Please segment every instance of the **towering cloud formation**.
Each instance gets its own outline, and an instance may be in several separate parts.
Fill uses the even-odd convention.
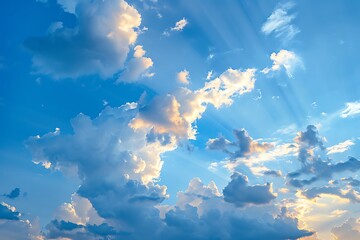
[[[52,238],[95,239],[99,238],[118,239],[207,239],[216,236],[221,239],[237,238],[252,239],[266,236],[270,239],[285,239],[311,235],[312,233],[298,228],[297,220],[284,215],[275,216],[278,212],[278,207],[270,204],[266,210],[257,205],[269,204],[275,197],[271,190],[271,184],[249,186],[246,176],[235,173],[221,196],[214,182],[205,187],[199,179],[192,180],[187,191],[179,194],[179,204],[167,208],[161,204],[167,196],[165,187],[157,183],[162,166],[161,154],[176,148],[178,140],[195,137],[196,124],[193,123],[203,115],[208,103],[218,107],[231,104],[233,97],[251,91],[255,81],[253,68],[245,71],[229,69],[217,78],[206,83],[204,87],[194,91],[183,87],[171,94],[157,96],[148,104],[128,103],[117,108],[106,107],[96,119],[80,114],[72,120],[73,134],[61,134],[60,130],[30,139],[27,144],[33,153],[33,161],[63,172],[76,172],[82,182],[71,204],[63,206],[59,214],[47,227],[46,237]],[[250,151],[261,151],[269,146],[253,141],[244,130],[235,132],[240,150],[234,154],[239,157],[245,155]],[[240,211],[238,207],[247,207],[249,205],[259,215],[267,214],[264,219],[254,219],[246,208]],[[79,208],[78,201],[83,202],[84,208]],[[214,223],[217,223],[218,231],[214,232]],[[266,211],[271,211],[273,215],[268,215]]]

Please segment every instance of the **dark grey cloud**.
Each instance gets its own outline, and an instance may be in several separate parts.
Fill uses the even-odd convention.
[[[313,125],[308,125],[305,132],[299,132],[297,136],[294,140],[299,146],[298,160],[300,161],[302,165],[301,169],[287,174],[288,179],[288,184],[294,187],[301,188],[305,186],[310,185],[318,181],[323,180],[328,180],[332,179],[335,174],[344,172],[348,171],[353,172],[360,170],[360,161],[353,157],[349,157],[347,161],[333,163],[331,159],[322,160],[316,152],[317,151],[323,152],[325,149],[322,138],[319,134],[317,128]],[[303,175],[307,176],[312,175],[309,179],[298,179]]]
[[[92,224],[94,225],[87,225],[77,224],[72,222],[60,220],[53,220],[46,226],[47,232],[45,236],[47,239],[51,239],[68,238],[74,240],[91,239],[118,239],[127,234],[126,232],[120,232],[116,231],[113,227],[105,223],[98,225]]]
[[[262,174],[269,176],[277,177],[281,177],[282,175],[281,171],[277,170],[267,170]]]
[[[16,188],[14,189],[8,194],[4,194],[4,196],[8,197],[6,198],[14,199],[19,197],[20,195],[20,188]]]
[[[235,129],[233,133],[236,139],[237,140],[233,141],[228,140],[223,137],[213,139],[209,139],[207,143],[207,148],[211,150],[220,150],[228,154],[232,160],[233,159],[249,156],[249,155],[263,152],[268,150],[274,147],[272,143],[260,143],[254,140],[249,136],[248,132],[244,129],[239,130]]]
[[[270,184],[262,185],[248,186],[248,182],[247,177],[239,173],[235,172],[231,177],[231,180],[228,185],[224,188],[223,192],[224,196],[224,200],[227,202],[232,203],[239,207],[245,206],[249,204],[266,204],[276,198],[272,193]]]
[[[349,157],[347,161],[335,163],[332,163],[328,161],[323,161],[320,159],[315,160],[315,161],[308,165],[306,169],[302,169],[295,172],[289,173],[287,176],[291,179],[287,182],[291,185],[295,187],[302,187],[306,185],[309,185],[317,181],[322,180],[328,180],[332,179],[333,175],[337,173],[347,172],[345,171],[354,172],[360,170],[360,161],[353,157]],[[300,176],[303,174],[308,174],[310,173],[315,175],[309,179],[302,179],[304,180],[293,179]]]

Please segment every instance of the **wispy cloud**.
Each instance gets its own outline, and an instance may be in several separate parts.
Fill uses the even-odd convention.
[[[296,17],[296,14],[289,14],[288,11],[293,8],[294,4],[292,3],[286,3],[288,4],[283,4],[273,11],[271,15],[267,18],[266,22],[263,25],[261,31],[266,35],[275,34],[275,37],[284,39],[285,40],[291,40],[296,34],[300,32],[300,31],[294,24],[293,26],[293,21]]]
[[[354,117],[352,116],[359,115],[360,113],[360,101],[356,101],[354,102],[350,102],[346,103],[346,107],[341,111],[340,117],[343,118]]]
[[[350,146],[354,145],[355,143],[351,140],[347,140],[345,141],[340,143],[327,148],[327,155],[333,154],[336,153],[341,153],[346,151],[349,150]]]

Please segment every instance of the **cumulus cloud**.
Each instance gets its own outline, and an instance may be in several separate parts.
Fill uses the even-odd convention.
[[[274,147],[274,145],[270,143],[260,143],[254,140],[249,136],[248,132],[244,128],[239,130],[234,130],[233,133],[236,138],[236,142],[232,142],[222,137],[213,139],[209,139],[207,143],[207,148],[211,150],[220,150],[228,154],[233,159],[244,157],[248,157],[252,155],[257,154],[268,151]],[[228,150],[235,147],[236,151]]]
[[[354,117],[360,114],[360,101],[356,101],[354,102],[350,102],[346,103],[346,107],[341,111],[340,116],[342,118]]]
[[[282,49],[277,53],[273,52],[270,56],[270,58],[273,62],[273,66],[264,68],[261,72],[265,74],[267,74],[272,71],[278,71],[282,69],[283,68],[285,69],[286,73],[289,77],[293,77],[293,75],[296,69],[299,68],[303,67],[303,64],[301,58],[294,53],[294,52]]]
[[[350,149],[351,146],[355,144],[352,140],[347,140],[345,141],[340,143],[327,148],[326,147],[327,153],[328,155],[337,153],[341,153],[346,151]]]
[[[177,80],[181,83],[186,85],[189,84],[189,78],[190,80],[189,72],[186,70],[182,70],[184,71],[180,71],[177,75]]]
[[[161,236],[164,239],[208,239],[212,238],[221,239],[235,239],[239,238],[244,239],[294,239],[312,235],[312,232],[299,229],[297,218],[291,218],[286,215],[286,210],[279,214],[279,210],[273,205],[252,205],[247,207],[239,208],[234,203],[228,203],[218,191],[215,183],[211,182],[207,185],[203,184],[197,177],[189,183],[188,189],[184,192],[178,193],[178,201],[175,206],[171,206],[164,216],[164,220],[168,226]],[[226,193],[232,195],[241,194],[238,188],[228,187]],[[287,229],[281,231],[280,228]]]
[[[144,56],[146,52],[141,45],[137,45],[134,49],[134,54],[132,60],[131,58],[127,64],[126,64],[124,72],[121,75],[117,82],[132,82],[142,77],[151,77],[155,74],[149,72],[148,69],[153,66],[153,62],[151,58],[145,57]]]
[[[293,23],[294,18],[295,20],[296,15],[294,14],[289,14],[288,11],[292,9],[293,5],[292,3],[289,3],[285,4],[281,4],[278,8],[273,11],[271,15],[267,18],[266,22],[263,24],[261,29],[264,34],[267,35],[274,34],[276,38],[280,38],[286,41],[291,40],[294,36],[300,32],[300,31]]]
[[[176,22],[175,26],[170,29],[173,31],[182,31],[188,23],[188,20],[185,18],[182,19],[177,22]]]
[[[24,44],[33,54],[32,62],[35,69],[38,73],[50,75],[55,78],[77,78],[86,75],[98,74],[104,78],[107,78],[112,76],[123,68],[129,51],[129,46],[135,43],[138,33],[136,29],[140,26],[141,20],[141,16],[136,9],[131,6],[123,0],[111,1],[100,1],[80,0],[76,1],[60,0],[58,2],[66,11],[75,15],[77,19],[77,25],[73,27],[67,27],[60,24],[45,36],[41,37],[34,37],[26,40]],[[142,65],[143,68],[151,64],[147,59],[147,63]],[[140,63],[134,64],[138,66]]]
[[[360,161],[355,158],[351,157],[346,161],[333,163],[332,164],[331,159],[323,160],[316,154],[316,151],[324,151],[325,149],[323,142],[323,138],[319,136],[317,129],[314,125],[308,125],[306,131],[298,133],[294,140],[297,145],[298,143],[298,159],[302,165],[301,169],[297,171],[288,173],[287,175],[290,179],[289,184],[295,187],[302,187],[306,185],[309,185],[320,180],[327,180],[331,179],[334,174],[348,171],[355,172],[360,170]],[[302,180],[296,179],[302,175],[310,175],[314,175],[309,179],[304,179]]]
[[[192,180],[187,190],[178,194],[178,203],[165,209],[160,204],[167,198],[166,187],[157,183],[162,165],[161,155],[176,148],[176,136],[156,133],[155,127],[159,125],[166,126],[174,113],[170,112],[169,116],[157,119],[157,124],[148,129],[139,128],[134,129],[131,122],[138,118],[142,108],[154,108],[150,105],[142,106],[136,103],[128,103],[117,108],[106,107],[94,120],[82,113],[72,120],[73,134],[62,134],[59,128],[48,134],[31,138],[26,142],[33,155],[33,162],[42,163],[53,169],[65,172],[74,169],[82,183],[70,203],[62,205],[55,215],[55,219],[47,225],[44,235],[46,238],[97,239],[101,238],[120,239],[208,239],[215,236],[221,239],[232,238],[253,239],[265,237],[269,239],[292,239],[312,235],[310,231],[300,229],[297,219],[278,213],[278,207],[269,203],[276,197],[272,193],[270,184],[252,186],[247,184],[247,178],[237,173],[233,175],[231,181],[221,194],[214,182],[205,185],[198,179]],[[193,101],[184,95],[176,95],[176,99],[189,109],[198,105],[185,104]],[[188,111],[181,112],[184,119],[197,119],[199,115]],[[165,100],[173,104],[177,108],[174,96],[166,96]],[[194,91],[182,89],[191,97]],[[245,137],[245,133],[238,136]],[[163,209],[162,218],[160,209]],[[266,216],[260,218],[255,216]]]
[[[179,138],[186,138],[195,139],[196,131],[195,121],[200,118],[206,109],[208,104],[211,104],[218,108],[231,105],[234,97],[244,94],[253,90],[255,82],[254,73],[255,75],[255,69],[248,69],[244,71],[231,69],[228,69],[217,78],[211,81],[206,82],[204,87],[194,91],[187,88],[180,88],[170,94],[157,96],[148,104],[139,109],[139,114],[131,123],[131,127],[135,129],[154,129],[154,133],[161,134],[168,133],[174,135]]]
[[[262,185],[248,186],[248,181],[247,177],[239,173],[236,172],[231,176],[231,180],[228,185],[224,188],[223,192],[225,201],[231,203],[235,204],[237,207],[241,207],[245,206],[249,204],[266,204],[275,199],[275,195],[271,191],[271,186],[268,182],[266,185]]]

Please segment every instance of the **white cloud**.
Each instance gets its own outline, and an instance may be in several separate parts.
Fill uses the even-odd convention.
[[[213,70],[212,70],[208,72],[206,78],[207,81],[211,80],[211,79],[213,76]]]
[[[74,14],[77,18],[75,27],[67,27],[58,22],[52,25],[51,30],[45,37],[34,37],[26,40],[25,45],[33,54],[32,62],[36,72],[42,74],[47,74],[56,79],[61,78],[77,78],[86,75],[98,74],[105,79],[111,77],[116,73],[123,69],[130,47],[136,41],[138,34],[137,30],[141,22],[141,16],[135,8],[131,6],[123,0],[109,1],[98,1],[82,0],[74,1],[62,0],[58,2],[63,6],[64,10]]]
[[[280,6],[280,7],[276,9],[272,13],[267,19],[267,20],[263,25],[261,31],[266,35],[270,35],[268,34],[274,33],[277,38],[281,38],[285,40],[289,40],[293,38],[294,36],[300,32],[300,30],[292,23],[296,16],[295,14],[288,14],[288,11],[293,7],[293,3],[289,3],[281,5]]]
[[[294,71],[298,68],[304,67],[301,58],[294,53],[294,52],[282,49],[277,53],[273,52],[270,56],[270,58],[273,62],[273,66],[264,68],[261,72],[265,74],[267,74],[272,71],[278,71],[283,67],[286,71],[287,75],[292,78]]]
[[[182,19],[177,22],[176,22],[175,26],[170,29],[173,31],[182,31],[188,23],[187,19],[185,18]]]
[[[206,82],[203,88],[193,91],[187,88],[180,88],[171,94],[155,97],[149,105],[141,110],[136,118],[131,122],[131,126],[135,129],[149,129],[154,128],[155,132],[160,134],[169,133],[174,135],[179,138],[186,138],[195,139],[196,131],[196,126],[192,125],[198,118],[199,120],[206,109],[208,104],[211,104],[218,108],[231,105],[234,97],[244,94],[253,90],[255,82],[255,69],[248,69],[244,71],[231,69],[228,69],[217,78],[213,80]]]
[[[327,148],[327,153],[328,155],[337,153],[341,153],[346,151],[349,150],[350,146],[354,145],[355,143],[351,140],[347,140],[345,141],[340,143]]]
[[[340,116],[342,118],[354,117],[355,116],[359,114],[360,114],[360,101],[356,101],[354,102],[350,102],[346,103],[346,107],[341,111]]]
[[[184,71],[180,71],[177,75],[177,80],[181,83],[186,85],[189,84],[189,78],[190,80],[189,72],[186,70],[182,70]]]
[[[132,59],[126,64],[125,68],[126,68],[117,81],[117,83],[122,82],[132,82],[137,80],[142,77],[151,77],[155,74],[148,71],[153,65],[153,62],[151,58],[147,57],[144,57],[144,56],[146,52],[141,45],[137,45],[134,49],[134,54]]]

